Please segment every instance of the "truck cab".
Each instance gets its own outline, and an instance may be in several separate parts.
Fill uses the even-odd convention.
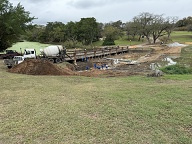
[[[24,61],[24,57],[22,56],[14,56],[13,61],[16,63],[14,64],[18,64]]]
[[[25,58],[23,59],[30,58],[36,58],[36,50],[34,49],[25,49],[23,57]]]

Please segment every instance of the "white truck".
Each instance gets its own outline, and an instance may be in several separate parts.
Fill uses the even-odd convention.
[[[56,45],[52,45],[50,46],[49,46],[43,49],[40,49],[41,54],[40,55],[39,57],[42,58],[47,59],[52,62],[55,63],[59,63],[65,61],[66,52],[66,48],[61,45],[58,45],[54,46]]]
[[[8,68],[12,68],[13,66],[18,64],[24,61],[24,57],[22,56],[14,56],[14,58],[12,59],[4,59],[4,63]]]
[[[39,55],[37,55],[36,50],[32,48],[25,49],[24,52],[23,56],[16,56],[12,59],[6,59],[4,60],[4,64],[7,65],[8,68],[12,68],[15,65],[20,63],[26,59],[32,58],[35,59],[45,59],[50,61],[54,63],[59,63],[65,61],[66,49],[66,48],[61,45],[52,45],[50,46],[49,46],[43,49],[40,49],[41,54]]]

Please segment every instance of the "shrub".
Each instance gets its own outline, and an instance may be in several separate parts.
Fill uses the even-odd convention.
[[[159,38],[160,41],[164,43],[168,43],[172,41],[171,39],[166,36],[163,36]]]
[[[177,31],[187,31],[187,27],[178,27],[173,30]]]
[[[68,48],[79,48],[83,47],[83,44],[81,42],[69,40],[70,41],[65,41],[63,45],[67,47]]]
[[[164,73],[171,74],[192,74],[192,68],[187,67],[180,65],[176,64],[178,65],[172,65],[161,68],[161,69]]]
[[[115,44],[114,40],[111,40],[105,39],[102,45],[104,46],[115,45]]]

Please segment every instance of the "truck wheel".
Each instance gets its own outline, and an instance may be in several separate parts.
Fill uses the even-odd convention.
[[[55,61],[56,63],[60,63],[61,61],[60,57],[59,59],[58,57]]]
[[[48,60],[52,63],[54,63],[54,59],[50,59]]]
[[[11,69],[13,67],[11,66],[7,66],[8,69]]]

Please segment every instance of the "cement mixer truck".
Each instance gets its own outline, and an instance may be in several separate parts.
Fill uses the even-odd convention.
[[[43,49],[40,49],[41,54],[38,56],[42,59],[47,59],[52,62],[55,63],[59,63],[65,61],[66,49],[66,48],[61,45],[52,45],[50,46],[49,46]]]
[[[40,49],[41,54],[39,55],[37,55],[36,50],[31,48],[29,50],[29,48],[24,50],[24,52],[23,56],[16,56],[12,59],[4,59],[4,64],[7,65],[8,68],[12,68],[15,65],[20,63],[26,59],[32,58],[35,59],[42,59],[49,60],[51,62],[55,63],[59,63],[65,61],[66,49],[66,48],[61,45],[52,45],[50,46],[49,46],[43,49]]]

